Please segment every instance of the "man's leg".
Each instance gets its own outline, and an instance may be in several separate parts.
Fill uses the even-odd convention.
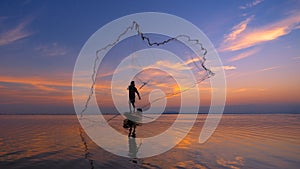
[[[135,100],[131,100],[131,101],[133,108],[133,112],[135,112]]]
[[[132,113],[131,103],[130,99],[128,102],[129,106],[130,113],[131,111]]]

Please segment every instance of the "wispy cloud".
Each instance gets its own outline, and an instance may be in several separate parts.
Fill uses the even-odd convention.
[[[0,83],[5,84],[3,89],[0,88],[2,95],[0,98],[0,104],[2,104],[12,100],[22,103],[72,103],[71,90],[71,82],[68,80],[58,80],[52,77],[53,78],[34,77],[30,76],[24,77],[4,76],[0,76]]]
[[[268,67],[263,68],[256,70],[255,70],[248,72],[242,72],[244,73],[238,72],[232,72],[231,74],[227,74],[227,76],[225,77],[229,78],[233,78],[238,79],[242,77],[250,77],[250,76],[264,72],[270,71],[284,67],[285,66],[270,66]]]
[[[223,66],[223,69],[226,70],[233,70],[238,69],[234,66]]]
[[[216,67],[212,67],[211,69],[214,73],[214,71],[219,71],[223,69],[224,70],[235,70],[238,68],[234,66],[227,65],[227,66]]]
[[[181,63],[177,62],[179,63],[173,63],[166,61],[157,61],[155,65],[155,66],[160,67],[164,67],[168,69],[181,70],[189,70],[190,68],[191,67],[187,67],[185,64]]]
[[[52,79],[46,79],[38,77],[17,77],[19,78],[8,76],[0,76],[0,82],[9,83],[13,83],[21,85],[30,85],[34,86],[38,89],[48,91],[58,91],[57,87],[71,87],[71,83],[66,81],[56,81]],[[52,87],[49,87],[50,86]]]
[[[32,32],[27,30],[26,28],[31,21],[33,19],[25,19],[16,26],[14,28],[7,30],[5,30],[0,33],[0,46],[7,45],[12,43],[21,39],[23,39],[32,35],[34,33]]]
[[[62,46],[55,42],[56,43],[53,43],[49,45],[41,45],[37,47],[36,48],[35,50],[40,52],[45,55],[50,56],[60,56],[64,55],[69,51],[64,47]]]
[[[261,3],[262,2],[264,1],[262,0],[255,0],[251,2],[239,7],[241,9],[246,9],[251,8]]]
[[[228,92],[233,93],[237,93],[235,94],[242,93],[251,93],[264,92],[268,90],[264,88],[230,88],[229,87]]]
[[[235,89],[233,92],[237,93],[249,91],[249,89],[247,88],[238,88],[240,89]]]
[[[200,61],[200,58],[192,58],[187,60],[186,60],[184,64],[186,64],[186,65]]]
[[[239,34],[240,34],[244,31],[246,30],[248,23],[252,20],[254,16],[252,16],[248,18],[240,23],[236,25],[232,28],[232,32],[229,34],[225,36],[224,42],[227,42],[235,40]]]
[[[261,43],[274,40],[280,37],[288,34],[292,31],[296,29],[299,29],[300,17],[300,12],[297,12],[285,18],[274,23],[269,24],[259,27],[249,27],[248,24],[252,19],[253,15],[232,28],[232,32],[228,35],[226,35],[223,42],[221,43],[220,48],[221,51],[235,51],[251,47]]]
[[[295,25],[295,29],[300,29],[300,25],[296,26]]]
[[[262,69],[261,69],[257,72],[261,72],[268,71],[280,68],[282,66],[272,66],[274,67],[269,67]]]
[[[255,48],[251,50],[249,50],[247,51],[237,55],[233,57],[228,60],[230,62],[236,61],[250,56],[258,52],[260,49],[256,48]]]
[[[300,59],[300,56],[296,57],[291,58],[294,60],[296,60]]]

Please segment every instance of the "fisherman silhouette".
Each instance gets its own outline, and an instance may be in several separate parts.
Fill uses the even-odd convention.
[[[131,104],[133,108],[133,112],[135,112],[135,92],[138,96],[140,101],[141,99],[140,95],[136,87],[135,86],[135,82],[133,81],[130,82],[132,83],[128,86],[129,94],[129,103],[130,113],[131,111]]]

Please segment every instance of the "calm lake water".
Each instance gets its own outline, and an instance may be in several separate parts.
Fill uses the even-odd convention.
[[[121,157],[110,153],[97,146],[84,132],[81,128],[76,116],[68,115],[0,115],[0,169],[12,168],[10,169],[26,168],[78,168],[82,169],[87,168],[175,168],[229,168],[233,169],[244,168],[300,168],[300,114],[269,114],[267,115],[223,115],[222,119],[217,129],[211,138],[203,144],[198,144],[198,138],[206,115],[198,115],[198,119],[188,135],[174,148],[162,154],[155,156],[141,159],[125,157]],[[137,137],[150,137],[158,134],[167,129],[173,123],[177,116],[175,115],[164,115],[152,123],[146,124],[137,128]],[[111,125],[121,133],[126,135],[127,131],[121,127],[123,117],[119,116],[111,121]],[[142,142],[140,138],[137,138],[133,141],[142,148]],[[106,118],[111,118],[108,114]]]

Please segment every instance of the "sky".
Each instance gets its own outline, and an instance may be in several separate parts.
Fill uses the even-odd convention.
[[[20,0],[16,1],[2,0],[0,6],[0,113],[7,114],[39,113],[44,114],[74,114],[72,95],[72,77],[76,60],[82,47],[93,33],[106,24],[125,15],[141,12],[159,12],[172,14],[190,21],[205,33],[217,50],[225,70],[227,86],[227,95],[225,112],[256,113],[284,112],[300,113],[300,62],[300,1],[294,0],[244,0],[238,1],[234,0],[182,1],[70,1],[48,1]],[[204,95],[208,98],[202,97],[204,106],[209,106],[209,94]],[[171,106],[176,106],[176,102]]]

